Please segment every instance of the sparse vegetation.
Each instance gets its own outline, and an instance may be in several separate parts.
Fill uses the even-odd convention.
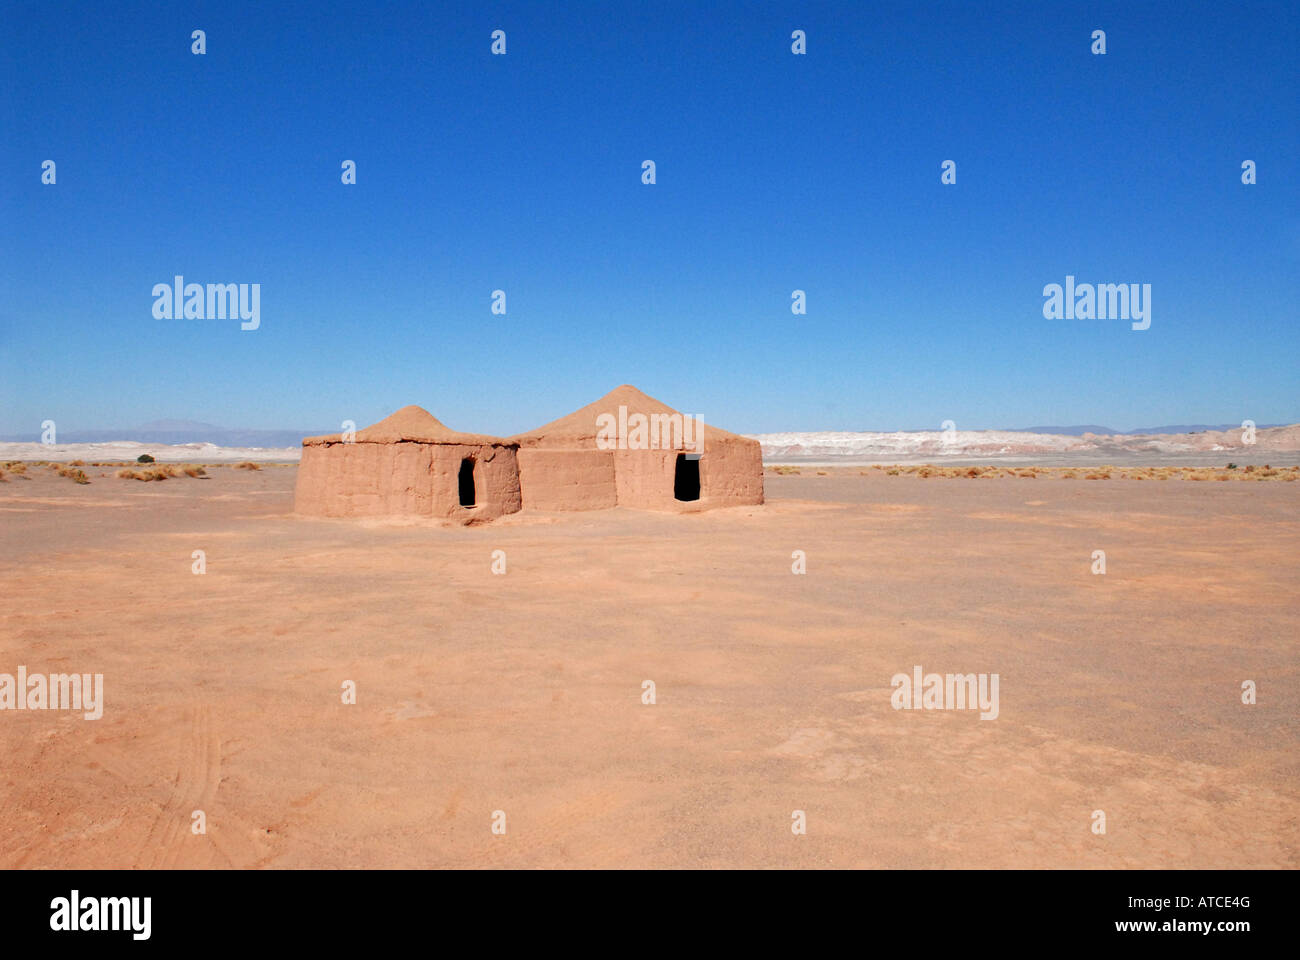
[[[118,471],[116,475],[118,478],[133,479],[145,482],[158,481],[179,477],[182,472],[174,465],[163,464],[155,467],[137,471],[127,468]]]
[[[68,478],[79,484],[88,484],[90,481],[84,471],[71,465],[52,464],[51,467],[58,476]]]
[[[259,470],[261,469],[260,465],[251,461],[246,461],[236,464],[235,469],[252,470]]]

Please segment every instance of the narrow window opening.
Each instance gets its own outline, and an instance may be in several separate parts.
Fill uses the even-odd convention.
[[[700,460],[696,458],[689,458],[684,454],[678,454],[676,461],[676,468],[674,486],[674,496],[679,501],[698,501],[700,497],[700,474],[699,470]]]
[[[476,505],[475,495],[474,474],[475,461],[471,458],[464,458],[461,463],[458,477],[459,493],[459,501],[461,506],[471,508]]]

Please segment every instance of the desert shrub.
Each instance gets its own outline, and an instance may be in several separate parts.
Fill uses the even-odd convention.
[[[900,469],[896,467],[892,467],[886,470],[886,474],[890,476],[896,476],[900,474]]]
[[[179,475],[174,467],[160,466],[140,471],[125,469],[119,470],[115,476],[121,478],[138,480],[143,482],[160,481]]]
[[[251,470],[261,470],[260,465],[250,461],[245,461],[236,465],[236,469]]]
[[[146,454],[142,454],[137,457],[137,463],[151,463],[155,462],[154,458],[150,455]]]
[[[83,467],[86,463],[82,460],[78,459],[70,462],[68,466],[77,467]]]
[[[801,471],[797,467],[791,466],[773,466],[773,471],[779,475],[800,475]],[[245,468],[245,464],[241,464],[236,468]]]
[[[816,472],[818,476],[829,476],[828,471],[824,471],[820,470]]]
[[[206,476],[206,471],[202,466],[187,465],[183,467],[183,471],[188,477],[195,478]]]
[[[934,475],[934,470],[927,465],[921,468],[918,472],[921,478],[928,478]]]

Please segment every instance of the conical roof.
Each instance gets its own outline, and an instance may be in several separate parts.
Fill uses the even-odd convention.
[[[596,438],[599,428],[597,418],[606,413],[617,417],[621,406],[625,406],[629,414],[682,414],[633,386],[625,384],[614,389],[598,400],[547,424],[509,438],[523,447],[539,446],[596,447]],[[706,424],[704,435],[706,443],[729,440],[755,442]]]
[[[417,405],[408,405],[380,421],[356,432],[354,442],[363,443],[384,443],[417,442],[455,444],[487,444],[514,445],[511,441],[496,437],[458,432],[447,427],[425,409]],[[303,445],[315,445],[342,442],[342,433],[304,438]]]

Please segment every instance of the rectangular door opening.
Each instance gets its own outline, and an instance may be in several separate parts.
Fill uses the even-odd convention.
[[[459,502],[462,507],[472,508],[476,506],[474,478],[474,471],[475,461],[471,458],[464,458],[461,463],[458,476],[459,496]]]
[[[684,454],[677,454],[674,487],[674,498],[679,501],[698,501],[700,497],[700,475],[699,466],[701,461],[697,458],[690,458]]]

